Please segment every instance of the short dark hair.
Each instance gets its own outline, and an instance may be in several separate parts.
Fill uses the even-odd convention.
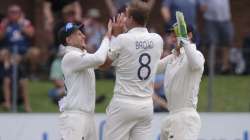
[[[144,25],[146,24],[149,17],[150,12],[151,8],[151,7],[146,1],[138,0],[134,0],[129,4],[128,9],[128,16],[131,16],[134,20],[134,21],[140,25]]]

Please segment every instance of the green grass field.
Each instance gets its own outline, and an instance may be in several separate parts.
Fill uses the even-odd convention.
[[[250,112],[250,76],[216,76],[214,83],[213,106],[213,110],[211,111],[218,112]],[[30,100],[33,112],[58,112],[58,107],[49,100],[48,95],[48,91],[52,86],[51,82],[45,81],[35,81],[29,83],[29,88]],[[97,80],[97,95],[104,95],[108,98],[102,103],[96,105],[96,112],[105,112],[105,109],[109,102],[113,94],[114,80]],[[201,112],[205,112],[207,108],[207,77],[203,77],[200,89],[199,98],[198,110]],[[4,111],[1,108],[0,111]]]

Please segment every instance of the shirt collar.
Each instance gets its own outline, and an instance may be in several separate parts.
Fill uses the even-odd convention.
[[[146,27],[135,27],[131,29],[127,32],[129,33],[136,32],[148,32],[148,31]]]
[[[66,46],[66,52],[75,51],[83,53],[86,53],[86,50],[82,50],[79,48],[70,46]]]

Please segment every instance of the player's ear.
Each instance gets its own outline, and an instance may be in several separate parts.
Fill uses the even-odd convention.
[[[70,37],[66,37],[66,41],[65,39],[66,43],[66,44],[70,44],[70,39],[71,41]]]
[[[192,40],[193,36],[192,32],[189,32],[188,35],[188,39],[191,40]]]

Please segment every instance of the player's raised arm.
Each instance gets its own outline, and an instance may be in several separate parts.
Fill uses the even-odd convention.
[[[185,50],[188,62],[192,70],[203,69],[205,59],[204,61],[204,59],[203,55],[196,49],[196,45],[191,43],[190,40],[190,38],[187,31],[187,28],[183,13],[182,13],[178,11],[176,13],[177,26],[174,29],[176,34],[178,38],[177,37],[178,42],[177,40],[179,46],[184,48],[184,50]]]
[[[196,45],[195,44],[191,44],[189,40],[182,38],[180,40],[180,45],[183,46],[184,50],[185,50],[188,62],[192,70],[203,69],[205,60],[204,57],[201,52],[196,49]]]
[[[110,44],[110,46],[106,60],[104,64],[98,68],[104,70],[110,68],[114,60],[118,57],[121,46],[121,38],[117,36],[125,31],[125,17],[124,13],[120,13],[122,14],[119,14],[115,17],[113,17],[112,22],[112,36]]]
[[[105,62],[107,54],[109,47],[110,40],[112,28],[111,23],[111,21],[109,21],[107,34],[105,35],[104,39],[103,39],[99,49],[93,54],[90,54],[86,52],[84,45],[82,47],[75,48],[81,50],[78,52],[67,53],[63,61],[66,66],[72,71],[79,71],[83,69],[89,68],[96,67],[103,64]],[[81,31],[76,31],[76,33],[72,33],[73,35],[66,38],[66,40],[68,43],[66,48],[70,49],[73,45],[77,46],[77,40],[76,42],[75,40],[76,44],[74,44],[74,39],[78,38],[85,38],[85,35],[80,32]],[[79,41],[80,44],[84,44],[86,43],[82,43]],[[82,49],[82,53],[81,51]]]
[[[86,53],[71,53],[66,55],[64,59],[65,65],[66,65],[73,71],[81,71],[83,69],[95,67],[104,63],[106,58],[107,53],[109,45],[109,41],[108,37],[105,37],[102,42],[101,45],[101,46],[96,53],[92,54]]]

